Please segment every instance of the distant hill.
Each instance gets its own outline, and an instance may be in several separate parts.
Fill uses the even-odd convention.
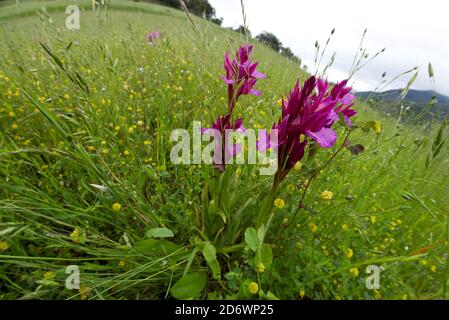
[[[355,95],[360,98],[365,99],[371,96],[370,101],[367,101],[372,107],[388,115],[397,115],[400,111],[400,106],[409,107],[412,114],[418,114],[422,112],[425,107],[430,101],[435,94],[436,102],[434,106],[430,108],[428,114],[422,119],[429,119],[433,118],[438,119],[442,119],[449,115],[449,97],[429,90],[411,90],[409,91],[400,105],[397,103],[401,96],[401,89],[396,89],[377,93],[369,92],[371,91],[361,92],[356,92]]]

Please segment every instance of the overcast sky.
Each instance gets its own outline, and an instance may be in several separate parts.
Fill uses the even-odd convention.
[[[244,0],[248,25],[252,34],[256,35],[263,31],[273,32],[281,41],[283,45],[291,48],[309,68],[313,70],[314,44],[317,39],[323,46],[332,29],[336,29],[328,50],[329,56],[336,51],[336,60],[332,69],[328,73],[329,80],[336,81],[346,77],[350,68],[364,29],[368,29],[364,46],[371,55],[385,47],[385,52],[369,64],[354,77],[356,90],[372,90],[380,81],[383,71],[387,72],[387,78],[392,78],[400,73],[417,66],[421,68],[420,75],[412,88],[419,89],[431,89],[432,85],[428,75],[427,66],[430,61],[435,71],[436,91],[449,96],[449,2],[441,0],[323,0],[316,1],[294,0]],[[209,0],[216,10],[217,16],[224,18],[223,27],[237,27],[243,23],[240,0]],[[412,74],[409,74],[386,89],[403,88]]]

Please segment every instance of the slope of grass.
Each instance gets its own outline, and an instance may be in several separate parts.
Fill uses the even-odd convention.
[[[193,27],[182,12],[160,6],[115,0],[108,14],[89,12],[89,1],[77,1],[83,7],[80,30],[73,32],[64,28],[66,0],[45,3],[47,13],[40,10],[42,3],[32,2],[22,5],[17,19],[14,6],[1,8],[0,59],[0,292],[1,298],[162,299],[170,297],[170,288],[187,272],[209,270],[195,244],[204,237],[201,219],[205,185],[215,173],[207,165],[175,166],[170,161],[170,131],[177,128],[192,129],[192,120],[210,123],[226,106],[226,88],[221,79],[223,54],[227,50],[233,51],[248,39],[197,18]],[[434,141],[436,124],[425,128],[405,126],[358,105],[357,125],[372,120],[382,121],[382,134],[356,130],[350,140],[365,145],[365,151],[356,157],[346,150],[314,181],[307,194],[305,207],[284,235],[278,232],[291,219],[311,170],[325,162],[335,150],[323,150],[287,179],[279,193],[286,206],[277,210],[266,242],[272,244],[273,264],[263,272],[256,272],[249,262],[251,253],[246,251],[218,259],[222,276],[220,281],[208,275],[208,284],[198,297],[211,299],[242,297],[247,281],[257,281],[263,291],[284,299],[355,299],[408,298],[431,299],[445,297],[448,262],[448,145],[444,145],[437,156],[425,165]],[[242,100],[236,109],[248,128],[269,128],[280,114],[279,102],[299,77],[302,82],[307,75],[296,65],[257,42],[253,53],[267,79],[256,84],[263,95]],[[271,178],[257,176],[255,166],[231,167],[236,199],[232,209],[248,216],[259,208],[259,195],[269,191]],[[380,290],[368,290],[365,285],[365,268],[368,264],[382,266]],[[65,287],[67,265],[78,265],[81,272],[81,289],[72,291]],[[166,227],[173,231],[175,237],[164,243],[148,238],[144,233],[154,227]],[[145,33],[154,30],[163,32],[164,37],[151,47],[145,41]],[[323,201],[319,195],[326,189],[334,192],[332,201]]]

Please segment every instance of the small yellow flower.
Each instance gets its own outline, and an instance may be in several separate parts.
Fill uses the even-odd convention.
[[[96,151],[96,148],[93,146],[87,146],[87,150],[90,152],[92,152]]]
[[[400,298],[403,300],[407,300],[408,299],[408,295],[406,294],[405,294]]]
[[[318,229],[317,225],[313,223],[311,223],[310,222],[309,227],[311,231],[311,232],[315,233]]]
[[[257,266],[257,271],[261,273],[263,273],[265,271],[265,267],[263,263],[261,261]]]
[[[305,291],[304,290],[300,290],[300,293],[299,294],[301,298],[304,298],[305,294]]]
[[[133,127],[129,127],[128,129],[128,133],[131,134],[134,132],[134,128]]]
[[[290,192],[294,192],[296,190],[296,186],[294,184],[290,184],[287,186],[287,190]]]
[[[51,280],[53,279],[55,275],[53,271],[49,271],[45,272],[43,276],[45,280]]]
[[[353,250],[350,248],[347,249],[347,255],[346,253],[347,258],[351,259],[353,255]]]
[[[118,264],[119,266],[119,267],[123,268],[124,267],[126,263],[125,260],[120,260]]]
[[[424,266],[426,266],[428,263],[426,259],[422,259],[424,260],[420,260],[420,264]]]
[[[248,288],[251,294],[256,295],[259,289],[259,288],[258,284],[255,282],[251,282],[248,286]]]
[[[148,140],[145,140],[144,143],[144,145],[149,145],[152,143]]]
[[[120,126],[117,126],[113,129],[117,132],[120,131]]]
[[[377,222],[377,217],[375,216],[370,216],[370,220],[372,224],[373,222],[373,224]]]
[[[118,211],[122,210],[121,209],[121,204],[119,203],[114,203],[112,206],[112,210],[117,212]]]
[[[297,171],[300,171],[302,167],[302,163],[298,161],[294,166],[293,169]]]
[[[15,117],[15,113],[12,111],[8,113],[8,116],[12,118],[13,117]]]
[[[18,129],[18,125],[15,123],[14,122],[11,126],[11,127],[13,130],[17,130]]]
[[[283,99],[282,98],[278,100],[277,103],[277,104],[279,107],[282,106],[282,101]]]
[[[64,93],[64,98],[68,100],[70,99],[70,95],[66,93],[65,95]]]
[[[434,265],[432,265],[430,269],[432,272],[436,272],[437,271],[437,267]]]
[[[128,150],[125,150],[123,153],[124,156],[129,156],[130,154]]]
[[[274,200],[274,206],[279,209],[280,209],[284,208],[285,204],[284,200],[280,198],[278,198]]]
[[[0,251],[6,251],[9,247],[8,243],[5,241],[0,241]]]
[[[377,300],[381,299],[381,295],[379,290],[376,289],[372,291],[374,291],[374,298]]]
[[[376,134],[380,134],[382,130],[381,123],[380,121],[375,121],[374,128],[374,132],[375,130]]]
[[[347,224],[343,224],[342,226],[342,230],[347,231],[349,228]]]
[[[80,243],[80,230],[77,228],[76,227],[70,235],[70,237],[74,243]]]
[[[329,191],[326,190],[321,193],[321,197],[322,199],[327,201],[332,200],[333,196],[333,193],[330,191]]]
[[[79,289],[79,293],[80,293],[81,300],[85,300],[89,297],[91,292],[91,288],[83,286],[82,285]]]
[[[355,277],[357,277],[359,275],[359,271],[358,268],[354,267],[352,268],[349,269],[349,270],[351,274]]]

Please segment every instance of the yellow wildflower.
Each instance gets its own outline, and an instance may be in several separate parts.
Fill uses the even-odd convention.
[[[372,291],[374,291],[374,298],[377,300],[381,299],[381,295],[379,290],[376,289]]]
[[[258,284],[255,282],[251,282],[248,286],[248,288],[251,294],[256,295],[259,289],[259,288]]]
[[[371,217],[370,215],[370,220],[372,224],[373,222],[373,224],[377,222],[377,217],[372,215]]]
[[[76,227],[70,235],[70,237],[74,243],[80,243],[80,238],[81,234],[79,229],[77,228]]]
[[[263,273],[265,271],[265,267],[263,263],[261,261],[257,266],[257,271],[261,273]]]
[[[0,251],[6,251],[9,247],[8,243],[5,241],[0,241]]]
[[[349,270],[351,274],[355,277],[357,277],[359,275],[359,271],[358,268],[354,267],[352,268],[349,269]]]
[[[53,271],[49,271],[45,272],[43,276],[45,280],[51,280],[53,279],[55,275]]]
[[[382,129],[381,126],[381,122],[379,121],[375,121],[374,128],[374,132],[375,130],[376,134],[380,134]]]
[[[432,272],[436,272],[437,271],[437,267],[434,265],[432,265],[430,269]]]
[[[284,200],[280,198],[278,198],[274,200],[274,206],[279,209],[280,209],[284,208],[285,204]]]
[[[347,249],[347,255],[346,253],[347,258],[350,258],[348,259],[352,258],[353,254],[353,250],[350,248]]]
[[[18,125],[15,123],[14,122],[11,126],[11,127],[13,130],[17,130],[18,129]]]
[[[121,209],[121,204],[119,203],[114,203],[112,206],[112,210],[117,212],[118,211],[122,210]]]
[[[294,166],[293,169],[297,171],[301,170],[302,166],[302,163],[298,161]]]
[[[89,297],[91,292],[91,288],[83,286],[82,285],[79,289],[79,293],[80,293],[81,300],[85,300]]]
[[[123,153],[124,156],[129,156],[129,154],[130,154],[128,150],[125,150]]]
[[[327,201],[332,200],[333,196],[333,193],[330,191],[329,191],[326,190],[321,193],[321,197],[322,199]]]
[[[124,267],[126,263],[125,260],[120,260],[118,264],[119,266],[119,267],[123,268]]]
[[[300,294],[299,292],[301,298],[304,298],[305,294],[305,291],[304,290],[300,290]]]
[[[311,232],[315,233],[318,229],[317,225],[313,223],[311,223],[310,222],[309,227],[311,231]]]

